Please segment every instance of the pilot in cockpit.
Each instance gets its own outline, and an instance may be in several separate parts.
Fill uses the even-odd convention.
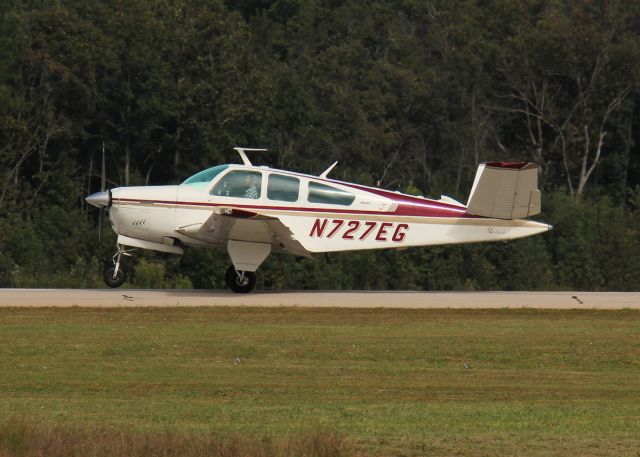
[[[216,186],[216,194],[220,196],[229,196],[230,194],[230,187],[228,182],[225,178],[225,180],[221,182],[219,186]]]
[[[256,175],[252,174],[248,174],[245,179],[245,183],[246,187],[247,187],[243,196],[245,198],[254,199],[258,199],[259,197],[258,180]]]

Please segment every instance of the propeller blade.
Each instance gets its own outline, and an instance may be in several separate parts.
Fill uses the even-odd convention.
[[[105,145],[103,141],[102,148],[101,175],[101,193],[96,193],[86,199],[89,203],[99,207],[98,234],[98,240],[101,244],[102,227],[103,215],[105,206],[108,206],[109,202],[109,193],[105,192],[106,182],[106,168],[105,149]],[[105,199],[105,194],[106,196],[106,202]]]
[[[102,158],[101,179],[101,191],[104,192],[106,185],[106,176],[105,155],[105,146],[103,141],[102,150]]]
[[[98,240],[100,244],[101,242],[102,227],[103,211],[103,206],[100,206],[99,213],[98,235]]]

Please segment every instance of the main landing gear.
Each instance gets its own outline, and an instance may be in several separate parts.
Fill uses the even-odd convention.
[[[270,245],[265,243],[261,243],[229,241],[229,252],[234,264],[228,268],[225,275],[226,284],[233,292],[240,293],[247,293],[252,291],[256,285],[256,275],[255,271],[270,251]],[[120,287],[125,282],[125,274],[122,264],[123,256],[132,256],[131,252],[136,249],[126,249],[125,245],[117,243],[117,251],[113,257],[113,266],[107,265],[104,271],[103,276],[106,285],[112,288]]]
[[[255,272],[271,251],[271,244],[247,241],[235,240],[229,240],[227,243],[227,249],[233,265],[227,270],[225,277],[227,286],[234,292],[239,293],[247,293],[253,290],[256,284],[256,276]]]
[[[227,286],[234,292],[239,293],[248,293],[256,286],[256,276],[255,272],[245,271],[237,271],[233,265],[227,269],[225,277]]]
[[[125,282],[125,275],[121,263],[122,256],[131,256],[131,250],[126,250],[122,245],[118,244],[116,253],[113,257],[113,266],[107,266],[103,273],[103,278],[107,286],[114,288],[120,287]]]

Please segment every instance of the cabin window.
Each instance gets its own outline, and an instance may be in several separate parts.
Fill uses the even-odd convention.
[[[208,184],[217,176],[223,171],[227,169],[229,165],[218,165],[220,166],[213,167],[200,172],[192,176],[183,182],[182,184],[195,186],[199,187],[203,187]]]
[[[313,182],[309,182],[308,202],[313,203],[318,203],[348,206],[352,204],[355,199],[355,196],[346,191],[330,186]]]
[[[239,170],[235,171],[231,171],[221,178],[211,191],[210,195],[229,197],[253,199],[260,199],[261,191],[261,186],[262,174],[259,172]]]
[[[299,193],[300,179],[293,177],[274,174],[268,176],[267,199],[272,200],[291,202],[294,202],[298,200]]]

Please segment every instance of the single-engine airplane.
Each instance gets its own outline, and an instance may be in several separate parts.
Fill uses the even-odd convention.
[[[309,256],[314,253],[506,240],[534,235],[552,229],[548,224],[522,219],[537,214],[541,211],[541,195],[537,188],[538,166],[532,163],[489,162],[480,164],[466,205],[446,196],[436,200],[331,179],[327,176],[337,162],[318,176],[309,175],[253,165],[245,152],[266,150],[237,147],[243,164],[218,165],[195,174],[179,185],[122,187],[92,194],[85,199],[94,206],[108,208],[111,225],[117,236],[117,251],[110,266],[104,272],[105,283],[111,287],[118,287],[125,281],[121,256],[130,255],[131,247],[180,254],[188,247],[222,248],[228,251],[232,264],[226,272],[226,283],[233,292],[246,293],[253,289],[256,282],[255,272],[271,252],[280,252]]]

